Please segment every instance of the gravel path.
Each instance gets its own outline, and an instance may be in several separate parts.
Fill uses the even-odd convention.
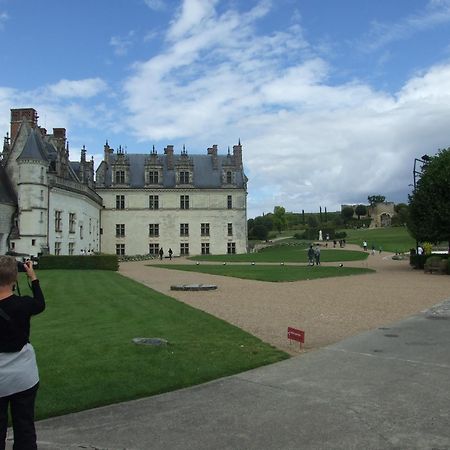
[[[160,261],[132,262],[120,263],[120,273],[161,292],[220,318],[241,328],[267,342],[291,354],[299,354],[298,344],[290,344],[286,336],[288,325],[305,330],[305,343],[304,350],[308,351],[331,344],[361,332],[383,326],[417,313],[450,297],[450,276],[432,275],[411,269],[408,261],[393,261],[391,253],[369,255],[367,261],[345,262],[346,266],[374,268],[377,273],[353,276],[281,283],[264,282],[158,268]],[[217,284],[218,290],[201,292],[170,291],[171,284]],[[172,261],[164,260],[163,264],[194,263],[182,257]]]

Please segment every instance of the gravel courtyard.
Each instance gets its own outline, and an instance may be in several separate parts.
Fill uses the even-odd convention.
[[[450,276],[424,274],[410,268],[408,260],[398,261],[392,260],[392,253],[369,255],[367,261],[347,262],[345,266],[374,268],[376,273],[354,276],[281,283],[264,282],[158,268],[159,260],[121,263],[119,272],[124,275],[194,307],[205,311],[241,328],[278,348],[294,355],[300,353],[298,344],[290,344],[286,337],[288,325],[305,331],[305,351],[310,351],[339,341],[345,338],[370,329],[383,326],[419,312],[450,297]],[[218,290],[201,292],[170,291],[171,284],[217,284]],[[162,263],[184,264],[195,263],[183,258],[177,258],[171,261],[165,259]]]

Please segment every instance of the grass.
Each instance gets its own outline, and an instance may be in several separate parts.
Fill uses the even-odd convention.
[[[154,267],[202,273],[262,281],[275,282],[288,282],[333,277],[346,276],[369,273],[374,271],[370,269],[342,267],[320,266],[303,266],[245,265],[240,264],[226,265],[198,264],[200,265],[172,265],[168,264],[166,265],[151,266]]]
[[[369,251],[374,244],[377,252],[381,246],[383,251],[396,252],[406,252],[415,247],[416,245],[415,241],[410,235],[406,227],[388,227],[384,228],[379,228],[369,229],[365,228],[355,229],[348,229],[344,230],[347,234],[346,242],[362,246],[362,241],[367,240]]]
[[[256,253],[240,254],[214,255],[202,255],[189,258],[189,259],[199,261],[234,262],[256,262],[279,263],[283,262],[302,263],[307,263],[307,247],[304,243],[299,245],[276,245],[265,248]],[[362,260],[367,258],[367,253],[357,251],[334,249],[321,249],[321,262],[336,262]]]
[[[37,419],[41,419],[100,406],[157,394],[200,383],[285,359],[289,356],[238,328],[110,271],[46,270],[39,273],[47,304],[46,311],[33,319],[31,340],[36,349],[41,381],[36,408]],[[156,347],[139,346],[131,342],[134,337],[159,337],[169,340],[169,345]],[[22,296],[29,290],[22,282]]]

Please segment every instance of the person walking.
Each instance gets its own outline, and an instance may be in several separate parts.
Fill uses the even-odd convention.
[[[172,258],[173,252],[171,248],[170,247],[168,251],[169,257],[169,259],[172,260]]]
[[[163,258],[164,252],[162,246],[159,251],[159,257],[161,261]]]
[[[320,253],[321,251],[319,245],[316,245],[316,248],[314,250],[314,256],[316,265],[320,265]]]
[[[30,321],[31,317],[40,313],[45,309],[45,300],[31,261],[23,263],[23,269],[26,273],[31,285],[33,296],[22,296],[14,294],[18,273],[18,264],[14,257],[8,256],[0,256],[0,450],[5,450],[8,418],[8,411],[10,407],[14,438],[14,449],[31,450],[37,449],[34,419],[36,396],[39,384],[39,376],[34,349],[30,342]]]
[[[308,257],[308,264],[311,266],[315,265],[314,264],[314,250],[312,244],[311,244],[309,248],[307,253]]]

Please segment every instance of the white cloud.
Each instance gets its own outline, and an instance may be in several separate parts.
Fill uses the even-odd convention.
[[[362,46],[365,50],[370,51],[378,49],[385,46],[390,43],[395,41],[407,39],[414,34],[444,24],[450,23],[450,0],[431,0],[425,9],[417,13],[409,15],[394,23],[385,23],[374,21],[367,38],[362,41]]]
[[[447,146],[450,92],[450,65],[437,66],[411,78],[395,96],[378,90],[357,80],[332,84],[333,67],[328,62],[314,54],[298,25],[267,35],[260,35],[254,30],[257,19],[268,13],[268,2],[260,2],[255,9],[243,14],[230,9],[220,15],[211,7],[214,3],[187,1],[168,33],[170,43],[165,51],[134,67],[134,74],[125,83],[125,103],[130,115],[129,125],[140,141],[184,141],[198,150],[217,142],[223,152],[240,137],[243,143],[245,167],[249,178],[249,217],[271,209],[278,203],[293,211],[317,210],[319,206],[327,206],[329,212],[345,202],[364,202],[369,194],[380,193],[393,200],[405,201],[412,174],[412,162],[416,156]],[[176,24],[181,28],[175,33]]]
[[[144,0],[144,3],[151,9],[155,11],[160,11],[164,10],[166,6],[164,2],[164,0]]]
[[[64,79],[55,84],[45,87],[45,94],[59,98],[88,98],[93,97],[106,90],[107,84],[101,78],[89,78],[91,79],[75,80],[68,80]]]
[[[167,36],[168,40],[176,40],[183,36],[187,35],[196,31],[204,25],[207,20],[214,16],[215,12],[214,6],[219,0],[184,0],[175,20],[172,23],[168,31]]]
[[[118,56],[123,56],[127,54],[130,48],[134,45],[135,39],[135,30],[130,30],[127,35],[123,36],[112,36],[109,43],[114,49],[114,53]]]

